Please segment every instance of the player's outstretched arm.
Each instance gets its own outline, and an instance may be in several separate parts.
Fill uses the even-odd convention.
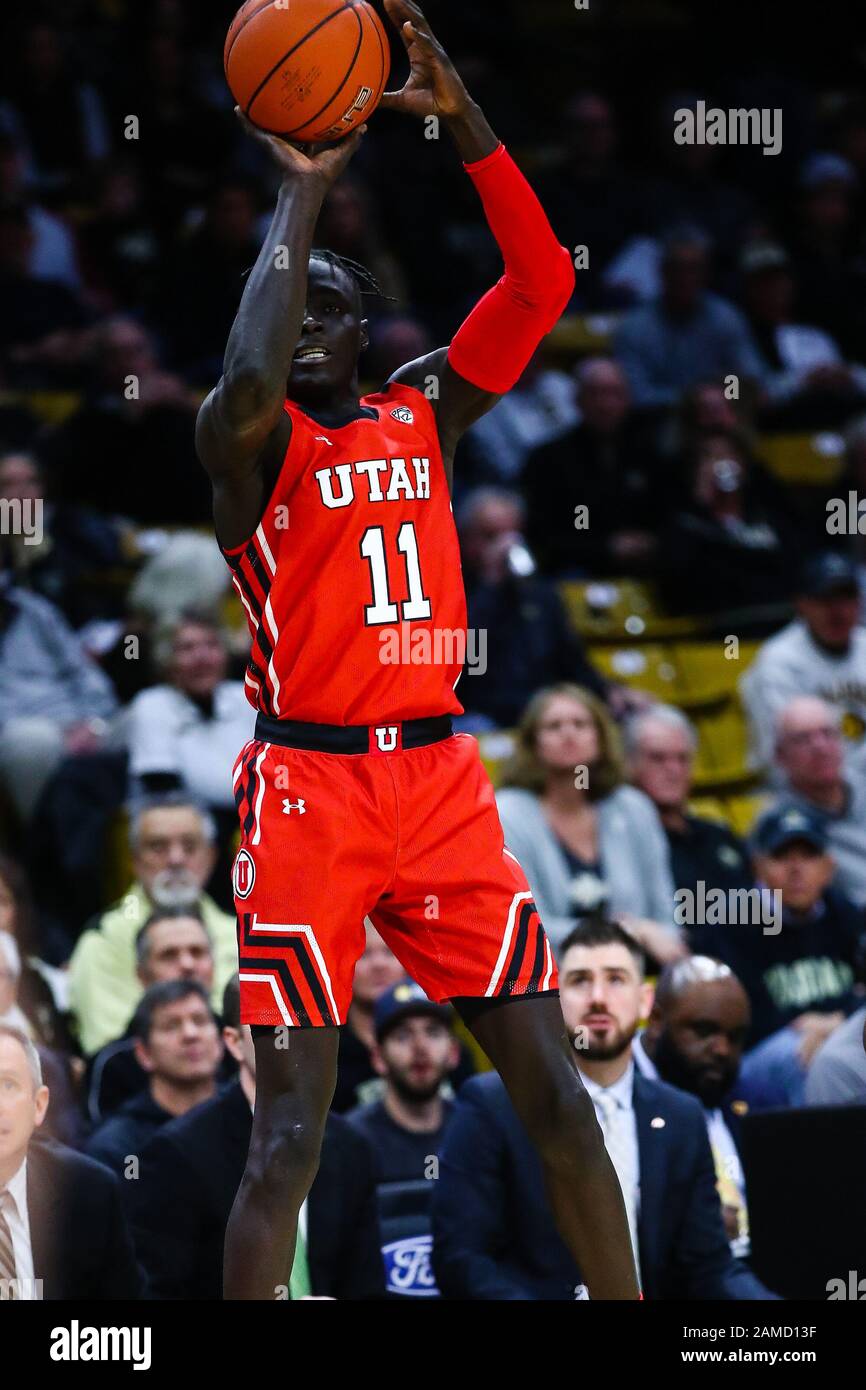
[[[303,325],[306,302],[308,262],[316,221],[325,196],[354,153],[367,127],[360,127],[336,146],[308,147],[308,152],[257,129],[238,111],[239,118],[250,134],[266,145],[283,174],[272,223],[248,280],[228,339],[221,380],[202,404],[196,425],[196,449],[213,483],[215,524],[220,541],[229,547],[251,534],[260,520],[270,481],[261,465],[269,438],[284,419],[287,432],[291,425],[283,411],[286,383]]]
[[[516,383],[538,345],[559,318],[574,288],[574,268],[568,251],[558,243],[536,195],[486,121],[414,0],[383,0],[390,17],[400,31],[409,56],[410,76],[401,91],[383,95],[382,106],[421,117],[436,116],[444,123],[480,195],[491,230],[503,254],[505,273],[463,323],[448,347],[401,368],[392,379],[423,387],[431,374],[438,379],[437,423],[447,467],[461,433]]]

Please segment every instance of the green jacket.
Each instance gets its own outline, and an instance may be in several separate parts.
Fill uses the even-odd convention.
[[[72,1014],[77,1022],[79,1040],[84,1053],[91,1055],[125,1033],[143,991],[136,972],[135,943],[137,933],[154,909],[141,884],[136,881],[119,901],[105,912],[94,927],[86,928],[77,942],[69,965],[69,997]],[[211,997],[214,1009],[221,1013],[223,991],[228,981],[238,969],[236,919],[222,912],[210,897],[202,893],[198,906],[212,941],[214,956],[214,986]]]

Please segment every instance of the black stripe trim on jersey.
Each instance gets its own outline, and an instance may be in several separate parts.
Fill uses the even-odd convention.
[[[251,540],[247,549],[246,556],[251,569],[258,580],[265,599],[267,599],[272,585],[273,576]]]
[[[241,561],[245,556],[226,557],[234,572],[238,584],[247,600],[257,622],[260,626],[263,618],[263,607],[252,587],[250,581],[245,574],[241,566]]]
[[[251,655],[247,664],[247,668],[250,674],[259,683],[259,693],[258,697],[260,706],[267,715],[273,716],[273,708],[269,683],[261,668]]]
[[[262,744],[257,743],[253,757],[249,761],[247,768],[248,773],[245,794],[247,802],[247,813],[242,823],[244,836],[248,835],[253,825],[255,816],[254,809],[254,797],[257,780],[255,766]]]
[[[506,976],[498,993],[512,994],[519,981],[528,939],[530,918],[536,910],[533,900],[525,901],[520,909],[518,929]]]
[[[284,960],[244,956],[240,963],[241,972],[251,969],[266,971],[277,978],[283,990],[288,1004],[295,1014],[299,1026],[310,1026],[312,1022],[304,1005],[296,984],[292,978],[287,964]]]
[[[536,919],[535,926],[536,946],[532,974],[526,990],[527,993],[536,993],[540,988],[545,961],[545,936],[540,924],[540,920]]]
[[[290,936],[266,933],[259,930],[253,935],[251,928],[251,913],[244,913],[243,945],[246,951],[256,950],[266,945],[285,951],[287,947],[293,951],[322,1018],[336,1024],[327,996],[315,970],[306,939],[302,935]],[[259,958],[253,963],[270,968],[278,964],[288,968],[283,960],[271,958]],[[241,958],[241,968],[245,969],[251,962],[251,958],[244,954]],[[303,1010],[302,1001],[298,1000],[298,1007]],[[292,981],[293,990],[297,988]]]
[[[261,745],[256,739],[244,758],[242,766],[242,772],[235,789],[235,801],[239,817],[241,816],[243,802],[248,793],[248,784],[250,769],[255,760]]]

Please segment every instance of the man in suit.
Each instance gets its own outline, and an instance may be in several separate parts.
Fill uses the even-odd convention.
[[[644,960],[638,947],[616,923],[589,917],[564,942],[560,957],[560,992],[566,1027],[574,1043],[576,1063],[595,1107],[623,1192],[643,1289],[648,1299],[764,1299],[773,1297],[731,1253],[726,1239],[702,1108],[696,1100],[669,1086],[643,1078],[634,1066],[630,1047],[640,1019],[650,1007],[650,987],[644,984]],[[461,1089],[440,1159],[440,1176],[433,1195],[433,1263],[438,1285],[446,1298],[564,1300],[587,1297],[581,1274],[554,1228],[539,1163],[498,1077],[490,1073],[467,1082]]]
[[[135,1299],[141,1295],[142,1281],[123,1213],[118,1181],[103,1165],[38,1136],[49,1105],[49,1090],[43,1083],[38,1052],[22,1031],[0,1024],[0,1298],[61,1300],[72,1299]]]
[[[127,1184],[136,1248],[149,1277],[151,1296],[160,1299],[221,1299],[225,1226],[243,1173],[250,1137],[256,1090],[255,1055],[249,1027],[241,1025],[238,976],[226,986],[223,1003],[224,1042],[239,1064],[238,1078],[211,1100],[162,1128],[142,1151],[139,1181]],[[277,1288],[274,1297],[364,1299],[384,1297],[384,1275],[377,1218],[374,1156],[368,1141],[339,1116],[327,1116],[320,1168],[300,1215],[298,1241],[289,1289]]]
[[[738,1097],[735,1089],[751,1017],[749,999],[742,985],[728,966],[706,956],[693,956],[665,968],[657,986],[647,1028],[632,1041],[633,1058],[639,1071],[651,1080],[660,1079],[696,1097],[703,1106],[725,1226],[733,1253],[745,1259],[750,1254],[745,1181],[739,1151],[739,1118],[749,1110],[746,1102]]]

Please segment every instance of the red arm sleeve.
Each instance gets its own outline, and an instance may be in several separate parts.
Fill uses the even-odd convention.
[[[502,144],[490,156],[464,166],[481,197],[488,223],[503,255],[505,272],[495,286],[484,295],[455,334],[447,356],[455,372],[481,389],[501,394],[510,389],[522,373],[543,336],[549,332],[560,317],[572,293],[575,280],[571,255],[557,240],[536,195]]]

